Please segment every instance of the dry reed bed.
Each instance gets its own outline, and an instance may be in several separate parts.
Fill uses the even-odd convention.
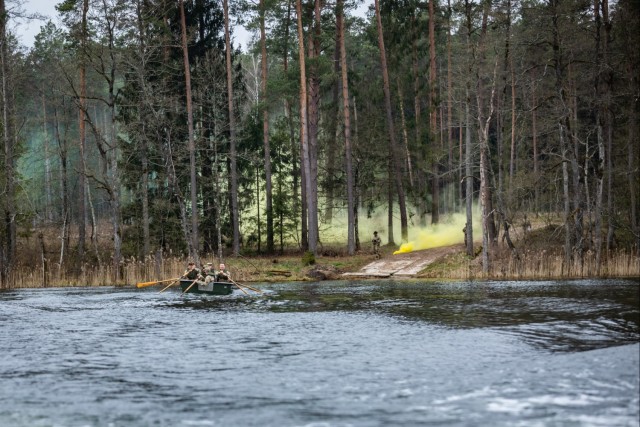
[[[486,276],[476,259],[445,270],[440,275],[442,279],[466,280],[475,279],[521,280],[576,279],[587,278],[640,277],[640,256],[625,252],[616,252],[603,261],[599,269],[592,254],[587,253],[581,264],[575,262],[569,269],[565,263],[562,256],[554,253],[528,251],[515,256],[503,257]],[[19,269],[11,273],[14,288],[66,287],[73,286],[125,286],[148,281],[179,277],[183,272],[188,258],[178,257],[156,259],[151,257],[144,260],[128,259],[121,268],[121,279],[115,283],[113,265],[86,266],[76,275],[54,267],[45,273],[42,267],[34,269]],[[303,267],[299,257],[291,257],[274,264],[272,259],[264,258],[234,258],[226,261],[232,270],[234,279],[241,282],[252,281],[288,281],[309,280],[305,276],[307,268]],[[345,258],[337,257],[328,259],[320,259],[319,262],[332,263]],[[362,258],[360,263],[365,263],[368,258]],[[276,272],[288,273],[280,275]]]

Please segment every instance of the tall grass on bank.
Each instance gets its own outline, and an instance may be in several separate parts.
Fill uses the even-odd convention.
[[[462,251],[450,254],[436,261],[430,265],[417,276],[423,278],[461,280],[482,280],[486,279],[503,280],[540,280],[627,277],[640,277],[640,256],[634,253],[623,251],[612,252],[609,258],[603,260],[598,270],[594,254],[588,251],[581,262],[574,262],[570,267],[565,263],[562,255],[552,251],[536,251],[528,250],[517,254],[504,251],[498,254],[492,261],[490,270],[487,275],[482,272],[481,257],[470,258]]]
[[[526,251],[518,256],[510,256],[506,262],[502,262],[499,269],[493,271],[492,278],[506,278],[514,280],[527,279],[557,279],[625,277],[640,277],[640,256],[624,251],[618,251],[611,253],[609,257],[601,261],[600,266],[596,262],[595,252],[587,251],[581,260],[574,260],[571,264],[567,264],[562,255],[541,251]]]
[[[71,287],[76,286],[131,286],[137,283],[178,277],[183,274],[189,259],[183,256],[150,256],[144,259],[127,258],[121,265],[121,280],[117,282],[113,281],[114,273],[112,264],[89,265],[85,264],[83,268],[69,269],[60,268],[57,264],[31,263],[37,268],[16,268],[10,274],[11,288]],[[228,256],[224,260],[235,281],[242,282],[298,281],[311,280],[306,275],[309,266],[302,263],[302,253],[291,253],[283,256],[271,257],[263,256],[243,257]],[[373,256],[367,253],[349,257],[338,251],[330,254],[317,256],[317,263],[331,265],[342,271],[353,271],[373,260]],[[217,268],[217,259],[209,254],[201,257],[203,263],[212,261]]]

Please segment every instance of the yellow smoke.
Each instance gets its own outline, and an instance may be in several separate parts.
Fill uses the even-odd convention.
[[[466,217],[462,214],[451,214],[445,221],[417,230],[412,238],[409,242],[402,244],[398,250],[393,253],[398,254],[408,253],[416,250],[420,250],[451,245],[464,242],[464,236],[463,229],[466,223]]]

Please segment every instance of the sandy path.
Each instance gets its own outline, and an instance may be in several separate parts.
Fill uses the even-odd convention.
[[[449,246],[429,249],[404,254],[394,255],[371,262],[356,272],[344,273],[343,276],[352,277],[413,277],[430,264],[436,260],[450,253],[458,251],[462,249],[462,245]]]

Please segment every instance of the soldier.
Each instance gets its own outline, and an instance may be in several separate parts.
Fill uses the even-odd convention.
[[[215,276],[216,282],[225,281],[231,281],[230,271],[226,270],[225,265],[224,263],[220,263],[218,272],[216,270]]]
[[[380,254],[379,252],[381,244],[381,239],[378,235],[378,231],[374,231],[373,234],[372,244],[373,246],[373,251],[376,256],[376,258],[380,258]]]
[[[200,275],[200,270],[196,267],[194,262],[189,262],[187,268],[184,272],[182,277],[189,280],[196,280],[202,278],[201,273]]]
[[[215,279],[216,272],[211,262],[208,262],[203,269],[202,273],[205,277],[204,281],[207,283],[214,281]]]

